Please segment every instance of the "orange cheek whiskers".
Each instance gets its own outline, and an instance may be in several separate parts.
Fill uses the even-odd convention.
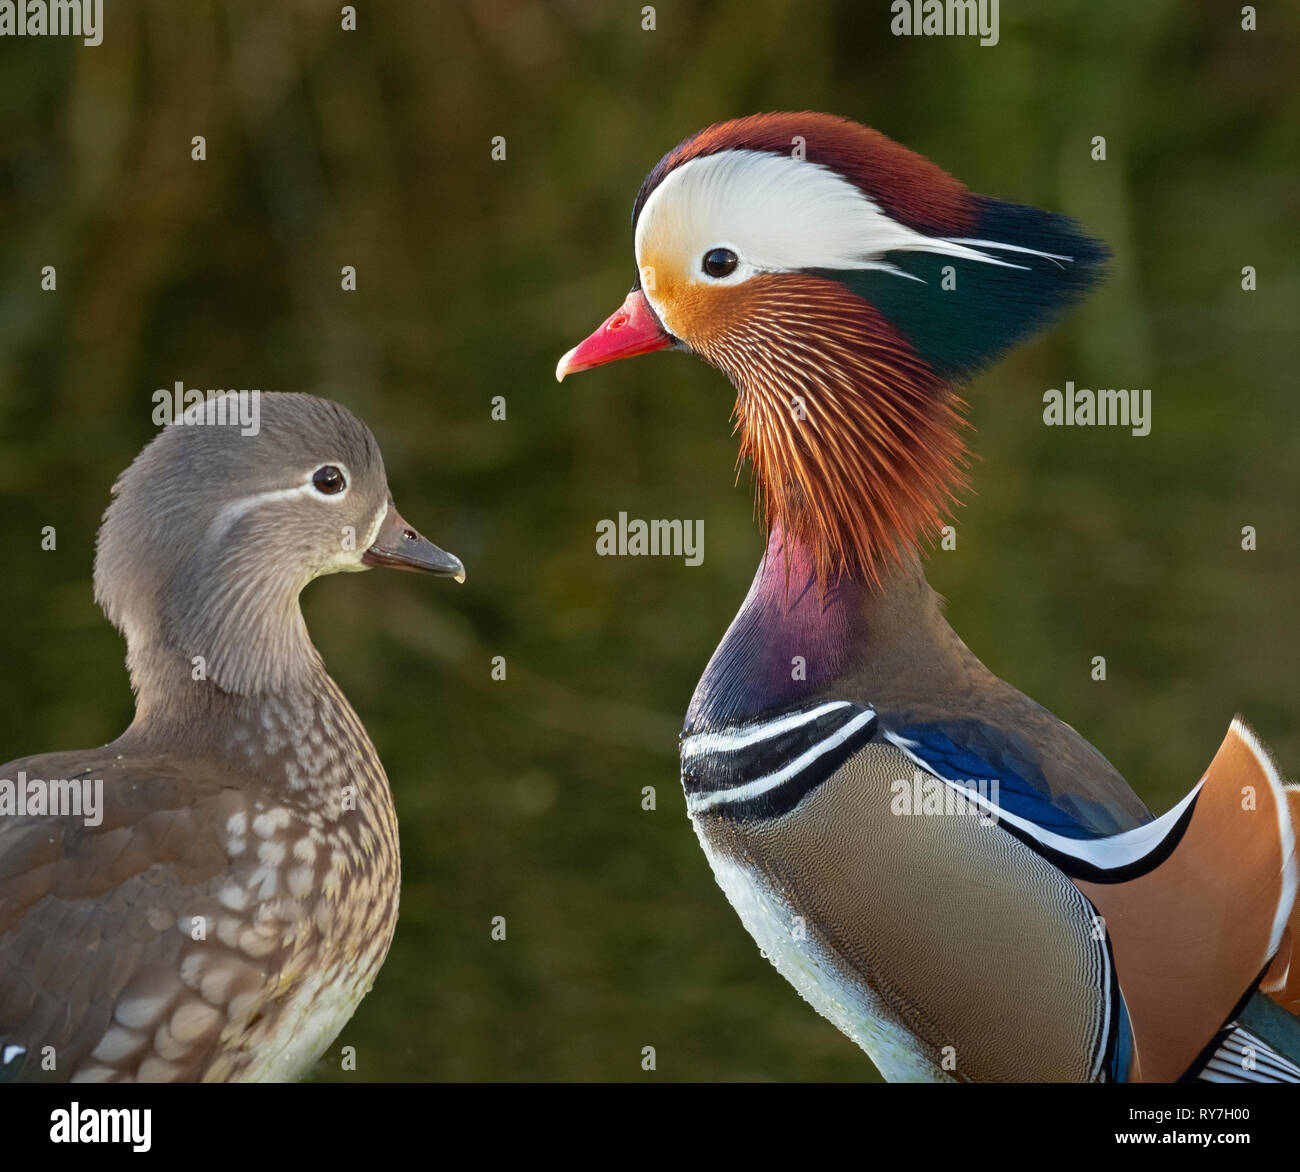
[[[960,401],[874,309],[834,282],[806,276],[772,275],[712,293],[707,332],[696,331],[690,343],[703,357],[729,374],[738,389],[734,427],[740,438],[738,469],[748,459],[769,527],[779,526],[809,549],[821,585],[832,584],[843,573],[878,583],[884,563],[899,560],[923,537],[935,531],[965,485]]]

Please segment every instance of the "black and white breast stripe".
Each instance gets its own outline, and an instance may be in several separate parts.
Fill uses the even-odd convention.
[[[1197,1076],[1197,1081],[1224,1083],[1300,1083],[1300,1068],[1271,1048],[1267,1042],[1239,1025],[1229,1026],[1225,1035]]]
[[[871,707],[844,701],[829,701],[754,721],[690,734],[681,740],[681,768],[689,815],[711,813],[733,817],[774,817],[788,812],[813,789],[825,781],[873,737],[877,716]]]

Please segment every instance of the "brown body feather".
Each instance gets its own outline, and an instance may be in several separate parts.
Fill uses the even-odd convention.
[[[1265,752],[1240,719],[1234,723],[1208,769],[1188,827],[1171,855],[1153,870],[1123,883],[1075,882],[1104,918],[1133,1031],[1134,1059],[1130,1077],[1135,1081],[1171,1081],[1179,1078],[1251,990],[1273,955],[1272,935],[1280,906],[1294,899],[1294,838],[1282,788],[1271,780]]]

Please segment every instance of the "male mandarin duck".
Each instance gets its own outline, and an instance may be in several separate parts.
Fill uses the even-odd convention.
[[[689,707],[680,747],[687,811],[719,883],[759,947],[807,1001],[862,1047],[887,1079],[930,1081],[1300,1081],[1300,1030],[1291,1014],[1300,1006],[1300,966],[1292,967],[1296,867],[1292,817],[1298,802],[1254,733],[1238,718],[1196,788],[1156,819],[1110,763],[1074,730],[986,669],[948,625],[916,552],[964,485],[958,385],[1082,295],[1098,278],[1107,250],[1064,217],[974,194],[934,164],[873,130],[829,115],[800,113],[752,116],[711,126],[668,152],[642,184],[633,213],[638,280],[622,307],[558,363],[557,376],[665,348],[691,351],[725,373],[736,387],[735,426],[766,509],[767,547],[745,601],[706,668]]]
[[[91,817],[53,810],[0,817],[0,1080],[243,1081],[295,1079],[319,1059],[368,992],[387,952],[397,917],[400,868],[395,810],[385,772],[360,720],[326,670],[303,622],[298,593],[318,575],[386,566],[464,579],[462,564],[409,528],[392,503],[381,453],[369,429],[341,405],[306,395],[264,393],[256,434],[200,404],[159,433],[118,480],[98,538],[94,577],[96,599],[125,637],[137,713],[128,730],[103,748],[26,757],[0,769],[9,782],[102,779],[102,807]]]

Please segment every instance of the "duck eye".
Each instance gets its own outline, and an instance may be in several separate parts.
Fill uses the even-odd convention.
[[[346,486],[346,480],[340,469],[331,465],[320,467],[313,475],[312,482],[317,491],[325,495],[334,495],[342,491]]]
[[[720,279],[732,273],[738,264],[738,256],[729,249],[721,248],[716,248],[705,254],[702,265],[703,271],[711,277]]]

